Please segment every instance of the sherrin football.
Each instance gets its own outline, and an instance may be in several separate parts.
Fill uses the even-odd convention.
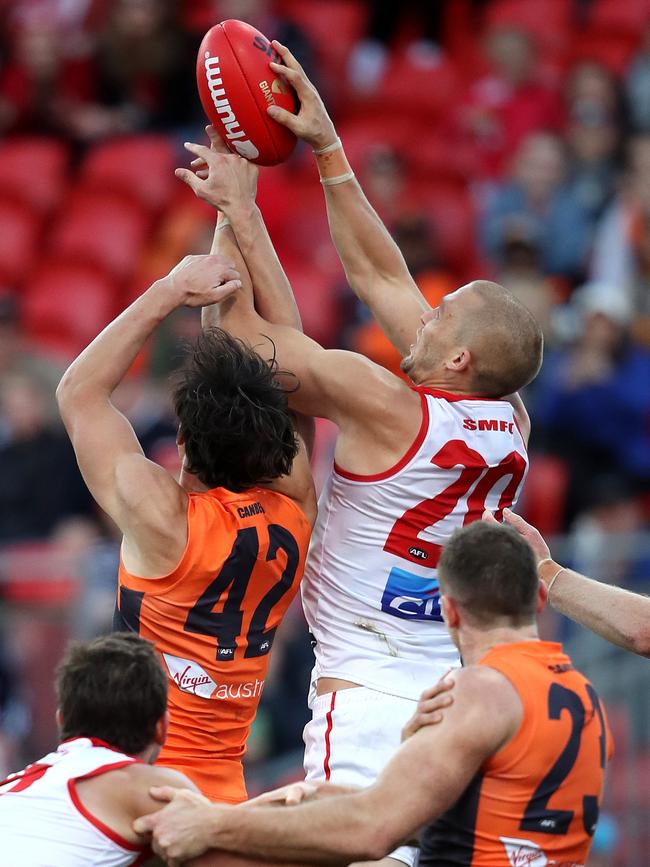
[[[230,150],[255,163],[266,166],[275,165],[287,159],[293,151],[296,141],[294,134],[267,115],[267,107],[274,104],[294,113],[298,106],[293,89],[270,70],[269,61],[282,62],[267,38],[249,24],[238,20],[226,20],[209,29],[202,41],[197,58],[197,84],[202,105],[210,121]]]

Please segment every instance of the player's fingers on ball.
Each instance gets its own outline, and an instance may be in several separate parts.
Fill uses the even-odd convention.
[[[301,66],[295,57],[289,49],[289,48],[277,40],[273,40],[272,45],[278,52],[287,66],[297,70],[302,70]]]
[[[226,154],[231,153],[225,143],[216,131],[213,125],[209,125],[205,127],[211,143],[212,150],[221,153]]]
[[[300,121],[297,120],[297,116],[277,106],[269,106],[267,109],[267,113],[276,121],[294,131],[298,129],[300,125]]]
[[[300,74],[296,69],[271,61],[270,66],[272,70],[283,77],[292,84],[302,78]]]

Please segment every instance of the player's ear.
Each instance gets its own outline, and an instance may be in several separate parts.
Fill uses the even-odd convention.
[[[154,735],[154,743],[162,747],[164,744],[167,736],[169,724],[169,712],[167,709],[156,725]]]
[[[447,368],[456,372],[461,372],[467,369],[471,363],[472,359],[471,352],[467,347],[458,347],[453,350],[451,358],[446,363]]]
[[[539,578],[538,584],[537,599],[536,612],[539,616],[546,604],[549,595],[547,585]]]
[[[459,617],[457,604],[453,598],[445,595],[440,596],[440,602],[441,612],[446,625],[450,629],[457,628],[459,621]]]

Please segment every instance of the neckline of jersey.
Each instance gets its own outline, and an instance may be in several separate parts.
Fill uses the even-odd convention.
[[[504,649],[517,648],[521,649],[526,648],[538,654],[547,653],[564,654],[562,644],[558,642],[548,641],[537,639],[528,639],[526,640],[500,643],[487,650],[485,654],[480,659],[478,664],[481,664],[490,654]]]
[[[411,385],[410,387],[415,391],[446,400],[449,402],[474,401],[497,402],[508,402],[501,398],[492,398],[485,396],[455,393],[445,391],[426,386]]]
[[[86,741],[90,742],[92,746],[104,748],[116,753],[135,759],[136,757],[132,754],[118,748],[101,739],[89,736],[81,735],[77,735],[62,740],[59,745],[60,747],[66,744],[70,744],[76,741]]]

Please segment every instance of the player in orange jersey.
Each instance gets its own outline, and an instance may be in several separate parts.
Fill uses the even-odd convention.
[[[462,669],[454,671],[454,700],[438,725],[423,727],[406,740],[372,787],[354,791],[330,784],[300,784],[305,802],[282,810],[259,807],[227,808],[211,805],[195,793],[164,789],[153,794],[171,801],[167,809],[136,821],[136,831],[154,830],[154,848],[174,865],[211,847],[257,857],[301,863],[335,864],[378,859],[425,828],[419,864],[454,867],[510,867],[522,864],[538,867],[581,867],[585,864],[596,825],[606,763],[612,748],[604,712],[593,687],[572,665],[560,645],[538,640],[536,615],[545,601],[545,587],[539,583],[530,547],[509,527],[478,522],[456,531],[441,556],[439,570],[444,616],[465,663]]]
[[[316,508],[314,489],[305,448],[297,436],[276,365],[219,329],[204,332],[196,341],[173,397],[179,424],[178,442],[183,461],[179,482],[144,455],[131,425],[112,403],[110,398],[148,337],[169,313],[183,305],[201,307],[223,299],[247,278],[220,256],[189,256],[142,295],[92,342],[64,374],[56,396],[85,481],[98,504],[112,517],[123,533],[116,626],[153,640],[169,676],[170,727],[158,762],[182,771],[210,798],[238,803],[246,798],[241,759],[263,686],[275,630],[298,588]]]

